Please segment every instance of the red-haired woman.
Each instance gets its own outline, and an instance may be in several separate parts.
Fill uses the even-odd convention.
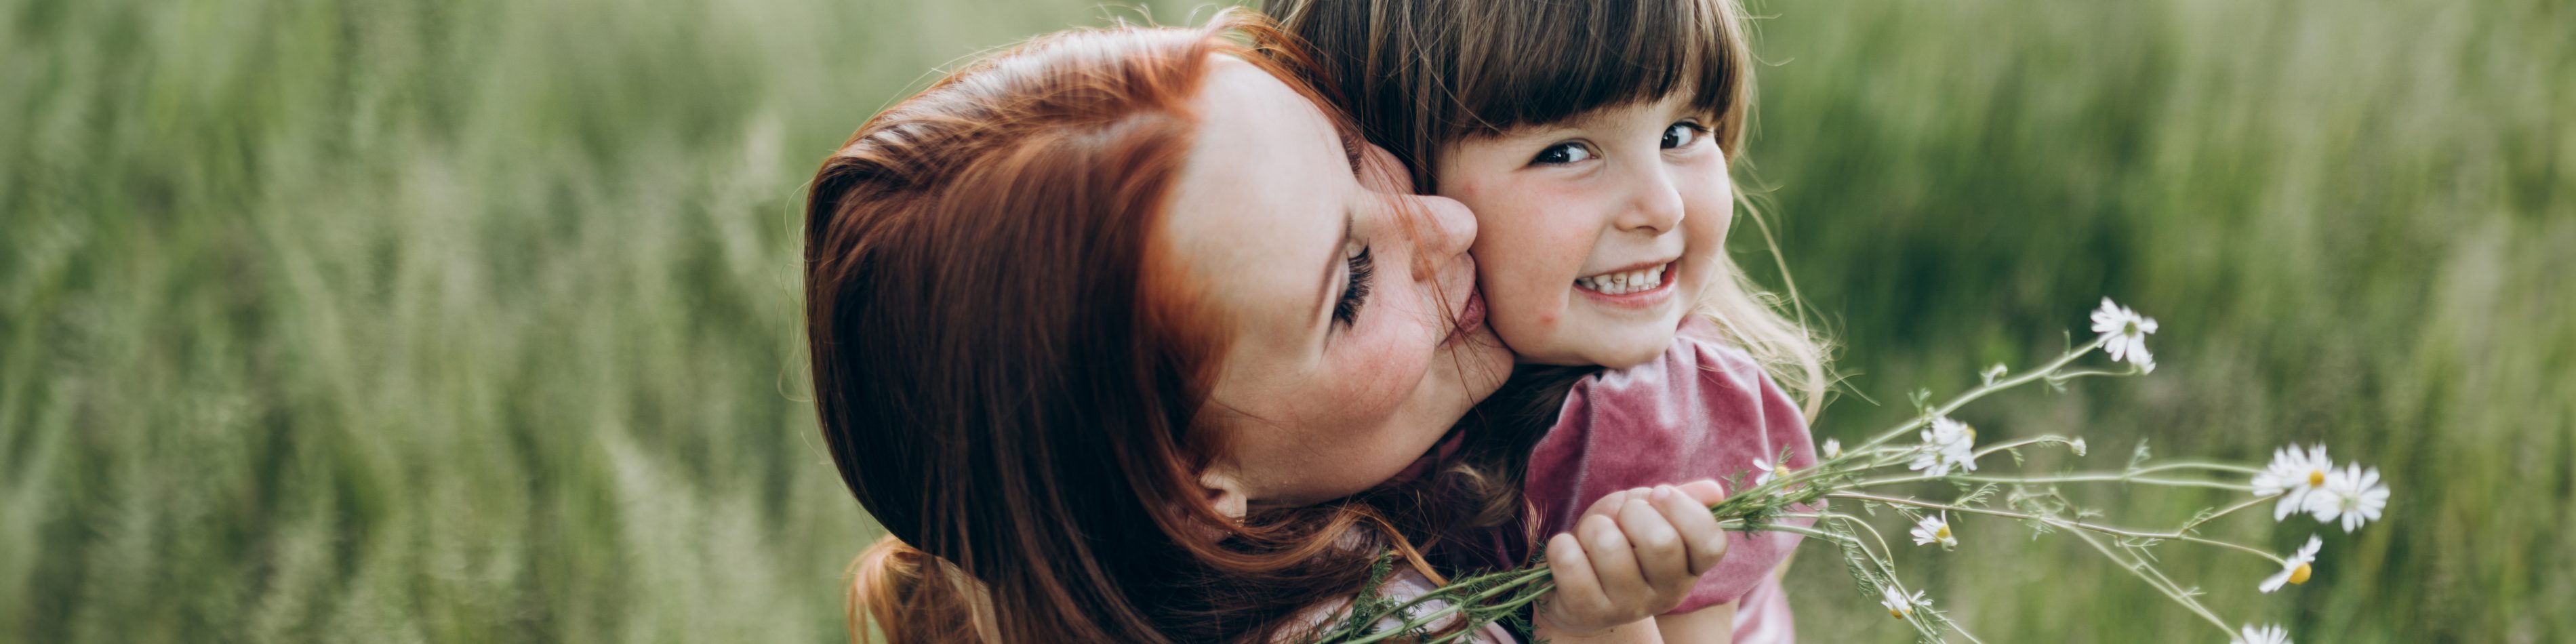
[[[1401,167],[1355,135],[1290,68],[1305,60],[1255,15],[1229,12],[1205,29],[1123,29],[1058,33],[981,61],[869,120],[816,174],[807,211],[806,298],[817,406],[832,457],[855,496],[890,534],[859,561],[853,605],[893,641],[1255,641],[1275,638],[1361,586],[1381,549],[1404,551],[1479,512],[1486,497],[1431,454],[1454,423],[1510,373],[1511,356],[1482,326],[1472,258],[1473,218],[1453,200],[1411,195]]]

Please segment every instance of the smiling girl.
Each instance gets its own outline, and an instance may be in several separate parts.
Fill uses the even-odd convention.
[[[1779,313],[1723,251],[1738,201],[1729,165],[1742,152],[1752,75],[1739,8],[1730,0],[1605,0],[1594,2],[1443,0],[1271,0],[1264,8],[1312,46],[1365,134],[1404,161],[1424,191],[1456,199],[1474,212],[1481,232],[1473,245],[1490,325],[1522,362],[1511,381],[1470,418],[1465,448],[1526,493],[1529,511],[1466,559],[1509,565],[1533,548],[1513,542],[1514,533],[1552,535],[1542,547],[1552,562],[1611,546],[1619,535],[1591,509],[1636,486],[1727,476],[1748,483],[1768,472],[1809,466],[1815,460],[1804,418],[1816,410],[1825,381],[1823,350],[1808,330]],[[1787,607],[1775,577],[1796,537],[1769,532],[1736,539],[1723,561],[1683,594],[1627,598],[1625,603],[1670,641],[1778,641],[1790,638]],[[1542,610],[1536,620],[1542,636],[1587,634]]]

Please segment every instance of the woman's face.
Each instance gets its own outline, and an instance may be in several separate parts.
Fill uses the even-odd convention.
[[[1430,449],[1465,412],[1508,377],[1512,357],[1482,324],[1482,303],[1475,291],[1475,263],[1466,251],[1476,235],[1474,219],[1458,201],[1412,194],[1392,156],[1372,146],[1344,140],[1318,106],[1263,70],[1232,57],[1219,57],[1194,102],[1201,126],[1169,206],[1163,235],[1220,324],[1232,325],[1199,427],[1219,445],[1202,474],[1203,486],[1221,510],[1239,516],[1248,505],[1303,505],[1352,494],[1386,481]]]

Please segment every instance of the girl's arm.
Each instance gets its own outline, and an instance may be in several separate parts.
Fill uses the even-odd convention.
[[[1687,643],[1724,643],[1732,641],[1734,633],[1734,617],[1736,610],[1736,602],[1727,602],[1691,612],[1661,615],[1653,619],[1661,641],[1678,644]]]
[[[1649,618],[1631,622],[1596,633],[1584,635],[1568,635],[1556,632],[1545,623],[1539,624],[1534,633],[1539,640],[1555,644],[1661,644],[1666,641],[1658,632],[1658,618]]]

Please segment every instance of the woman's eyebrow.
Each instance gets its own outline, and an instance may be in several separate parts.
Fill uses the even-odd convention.
[[[1347,247],[1353,222],[1356,217],[1346,209],[1341,230],[1324,265],[1314,309],[1309,316],[1310,320],[1320,318],[1326,315],[1333,300],[1335,282],[1333,278],[1342,262],[1343,249]],[[1331,325],[1327,321],[1326,328]]]

